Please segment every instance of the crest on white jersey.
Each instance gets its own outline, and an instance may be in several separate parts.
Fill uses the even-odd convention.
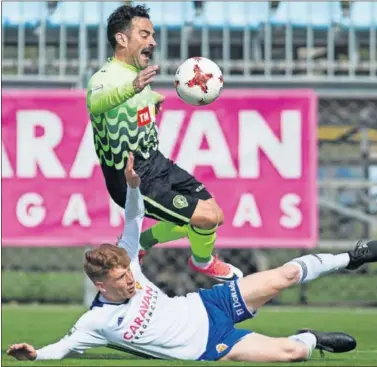
[[[70,337],[77,329],[74,325],[69,332],[65,335],[64,339]]]

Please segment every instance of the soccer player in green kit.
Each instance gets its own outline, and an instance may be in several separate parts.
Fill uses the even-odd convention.
[[[156,44],[153,27],[146,7],[141,5],[133,6],[124,5],[116,9],[108,18],[107,33],[108,40],[115,53],[98,72],[93,75],[88,85],[87,104],[93,129],[95,149],[99,159],[109,194],[118,205],[125,207],[125,193],[127,189],[123,171],[130,151],[135,157],[134,168],[141,178],[140,189],[144,200],[146,216],[160,221],[141,235],[140,242],[143,249],[147,252],[153,245],[188,237],[193,252],[188,262],[191,268],[220,281],[228,281],[242,276],[242,272],[232,265],[224,262],[212,254],[215,243],[217,227],[223,223],[223,213],[206,188],[191,175],[168,159],[158,149],[158,133],[155,117],[165,97],[151,90],[150,84],[158,70],[158,66],[149,64]]]

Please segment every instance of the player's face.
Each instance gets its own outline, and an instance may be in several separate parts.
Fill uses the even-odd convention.
[[[154,49],[157,44],[154,38],[154,33],[153,26],[150,20],[146,18],[139,17],[135,17],[132,21],[131,28],[128,39],[126,51],[127,55],[128,63],[135,66],[140,69],[145,69],[148,65],[150,61],[153,54]]]
[[[100,283],[102,283],[100,288],[97,284],[97,287],[105,298],[111,301],[118,302],[123,301],[127,299],[132,297],[136,293],[135,284],[135,280],[132,272],[129,266],[128,268],[115,268],[110,271],[105,279]]]

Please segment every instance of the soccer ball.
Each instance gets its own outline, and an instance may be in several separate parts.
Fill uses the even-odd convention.
[[[224,81],[222,72],[216,63],[204,57],[194,57],[188,59],[180,65],[176,71],[174,85],[179,97],[187,103],[196,106],[209,104],[218,98],[223,88]]]

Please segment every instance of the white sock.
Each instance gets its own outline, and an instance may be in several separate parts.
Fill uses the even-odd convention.
[[[328,254],[320,254],[306,255],[292,260],[287,264],[296,264],[300,267],[301,273],[300,279],[298,283],[305,283],[313,280],[324,274],[337,271],[340,269],[344,269],[349,263],[350,259],[348,253],[343,253],[338,255]]]
[[[191,256],[192,261],[194,265],[198,267],[203,269],[207,268],[211,264],[213,260],[213,256],[211,256],[211,260],[207,262],[199,262],[195,260],[194,256]]]
[[[293,340],[304,344],[307,346],[308,352],[307,356],[305,360],[307,360],[311,358],[312,353],[313,349],[315,349],[317,343],[317,339],[316,338],[312,333],[306,332],[307,333],[303,333],[290,336],[288,338]]]

